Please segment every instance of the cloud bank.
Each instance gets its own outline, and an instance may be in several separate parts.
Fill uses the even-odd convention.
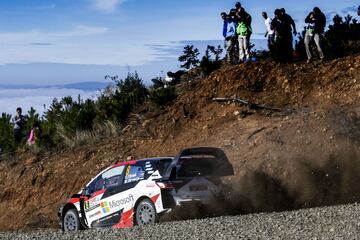
[[[117,7],[121,5],[121,4],[125,2],[125,0],[91,0],[92,4],[92,7],[97,10],[101,12],[107,13],[111,13],[115,11]]]
[[[0,89],[0,114],[4,112],[11,114],[14,114],[17,107],[21,107],[25,114],[32,106],[38,113],[42,114],[49,106],[54,98],[60,99],[65,96],[71,96],[76,99],[80,93],[81,99],[96,99],[96,95],[100,93],[97,91],[87,91],[72,89],[49,88],[27,89]],[[44,108],[44,103],[45,105],[46,108]]]

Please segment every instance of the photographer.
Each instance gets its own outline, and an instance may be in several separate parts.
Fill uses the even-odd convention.
[[[326,17],[318,7],[315,7],[312,12],[311,11],[307,17],[306,18],[304,22],[308,24],[308,28],[305,35],[305,43],[306,51],[308,59],[307,61],[309,64],[312,60],[312,54],[310,49],[310,45],[312,41],[314,41],[316,45],[318,53],[319,56],[321,61],[324,59],[324,56],[321,45],[321,39],[322,35],[324,32],[326,24]]]
[[[21,143],[23,136],[23,131],[26,121],[25,115],[24,117],[22,114],[22,110],[19,106],[16,110],[16,114],[13,118],[12,121],[14,133],[14,138],[16,143]]]

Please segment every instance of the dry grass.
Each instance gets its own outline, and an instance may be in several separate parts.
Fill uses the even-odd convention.
[[[107,120],[106,122],[95,124],[94,130],[88,131],[81,131],[77,130],[74,134],[70,135],[66,132],[65,128],[60,124],[57,125],[57,129],[60,136],[62,138],[65,145],[72,148],[89,144],[93,144],[98,142],[105,138],[116,137],[120,135],[121,131],[121,127],[117,122]]]

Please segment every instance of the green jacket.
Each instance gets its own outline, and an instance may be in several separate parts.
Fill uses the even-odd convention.
[[[247,36],[251,35],[252,31],[251,27],[246,25],[244,22],[240,22],[237,27],[236,30],[238,36]]]

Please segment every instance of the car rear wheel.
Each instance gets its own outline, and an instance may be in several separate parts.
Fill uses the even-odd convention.
[[[143,199],[138,205],[136,209],[135,216],[136,214],[136,224],[140,226],[155,224],[157,221],[157,215],[156,210],[154,205],[150,199]]]
[[[71,209],[66,212],[66,213],[63,220],[64,231],[67,232],[71,232],[80,230],[80,223],[78,215],[76,210],[75,209]]]

